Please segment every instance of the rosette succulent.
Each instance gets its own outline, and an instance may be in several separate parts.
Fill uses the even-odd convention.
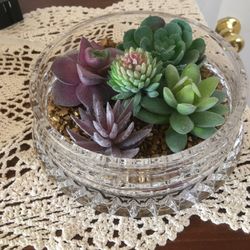
[[[99,99],[94,96],[93,103],[93,109],[89,109],[86,111],[80,108],[80,113],[81,119],[73,117],[74,121],[84,133],[90,137],[90,140],[68,129],[68,133],[75,143],[84,148],[89,150],[107,155],[111,155],[117,157],[133,158],[139,151],[138,145],[142,142],[144,138],[148,136],[151,131],[151,127],[149,126],[137,131],[134,130],[135,125],[130,120],[132,113],[132,105],[123,106],[120,100],[115,102],[113,109],[108,102],[106,105],[106,113]]]
[[[195,63],[199,64],[203,61],[204,57],[205,47],[205,43],[202,38],[198,38],[193,41],[192,34],[192,29],[190,25],[185,21],[180,19],[173,19],[170,23],[166,23],[161,17],[155,16],[150,16],[141,22],[140,28],[128,30],[124,35],[123,39],[123,43],[119,45],[119,49],[127,49],[131,47],[136,48],[142,48],[147,51],[150,52],[160,60],[163,62],[164,66],[170,64],[177,65],[181,70],[186,65],[190,63]]]
[[[75,52],[64,56],[57,57],[53,63],[51,69],[56,77],[56,79],[52,87],[52,94],[53,100],[56,105],[67,106],[76,106],[82,103],[86,106],[91,105],[93,95],[97,95],[101,100],[106,101],[114,94],[111,88],[106,83],[108,70],[110,65],[118,53],[119,54],[123,53],[119,50],[114,48],[104,48],[94,42],[89,42],[84,36],[81,40],[79,53]]]
[[[228,111],[227,106],[222,104],[225,100],[225,95],[223,91],[216,90],[217,86],[219,82],[219,78],[214,76],[201,80],[200,69],[196,64],[189,64],[184,69],[180,76],[176,67],[172,65],[167,65],[165,72],[165,86],[163,89],[163,99],[158,98],[151,100],[145,99],[141,101],[143,109],[138,113],[137,117],[146,122],[154,124],[169,124],[169,128],[166,132],[165,140],[170,149],[174,152],[182,151],[186,147],[187,141],[187,135],[190,133],[202,139],[206,139],[216,132],[216,127],[221,126],[224,122],[224,116]]]
[[[113,98],[118,99],[132,99],[133,97],[134,110],[139,111],[140,105],[140,101],[142,96],[146,95],[151,98],[153,98],[159,95],[157,89],[160,84],[160,80],[162,76],[161,69],[162,71],[162,63],[154,58],[152,57],[151,53],[147,52],[140,48],[134,49],[130,48],[122,55],[117,57],[112,63],[109,78],[108,84],[112,87],[112,89],[119,93]]]

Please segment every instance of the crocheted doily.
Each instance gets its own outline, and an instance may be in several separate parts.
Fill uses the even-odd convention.
[[[31,64],[35,62],[40,52],[58,35],[84,19],[116,11],[129,10],[160,10],[189,17],[205,22],[193,0],[161,0],[155,1],[138,0],[134,1],[124,0],[105,9],[93,9],[78,7],[53,7],[37,10],[25,15],[24,21],[0,32],[0,150],[0,246],[9,249],[20,248],[31,245],[38,249],[46,248],[51,249],[144,249],[153,249],[157,244],[165,246],[167,239],[174,240],[179,232],[189,225],[189,220],[192,215],[198,215],[203,220],[210,220],[216,224],[227,223],[234,230],[241,229],[245,232],[250,232],[250,132],[249,109],[245,114],[245,133],[243,149],[237,167],[224,186],[208,199],[175,215],[169,215],[153,218],[146,218],[136,219],[99,214],[92,209],[81,205],[62,193],[55,182],[48,178],[44,170],[35,156],[32,146],[32,113],[29,101],[29,84]]]

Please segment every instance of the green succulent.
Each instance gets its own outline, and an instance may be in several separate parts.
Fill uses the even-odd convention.
[[[135,49],[131,47],[122,55],[116,58],[111,65],[109,76],[108,84],[112,87],[112,89],[119,93],[112,99],[122,99],[131,101],[132,99],[134,106],[134,113],[137,113],[140,109],[140,104],[142,96],[147,96],[151,98],[156,98],[159,94],[157,90],[159,86],[162,75],[162,63],[155,58],[153,58],[150,52],[147,52],[140,48]]]
[[[228,107],[223,103],[226,97],[225,93],[216,89],[219,82],[219,78],[214,76],[201,80],[200,69],[196,64],[188,64],[184,69],[180,75],[176,67],[172,65],[167,65],[165,72],[165,81],[163,89],[163,98],[158,97],[158,98],[151,100],[144,98],[141,103],[142,107],[143,107],[137,115],[138,118],[148,123],[157,124],[169,124],[169,127],[165,135],[165,141],[171,151],[176,152],[183,150],[186,146],[189,132],[199,138],[206,139],[216,132],[216,127],[221,126],[224,122],[224,116],[228,111]]]
[[[131,29],[125,32],[123,39],[123,43],[119,45],[119,49],[129,49],[130,47],[137,48],[141,48],[152,53],[156,57],[163,62],[164,66],[169,64],[178,65],[178,69],[183,69],[187,64],[192,63],[200,64],[204,59],[204,54],[206,45],[202,38],[198,38],[193,41],[192,34],[192,29],[190,25],[185,21],[180,19],[175,19],[170,22],[166,24],[164,20],[160,17],[156,16],[149,16],[142,22],[139,28],[135,29]]]

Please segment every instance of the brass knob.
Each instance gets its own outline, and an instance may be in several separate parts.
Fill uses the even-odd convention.
[[[240,21],[236,18],[232,17],[226,17],[219,20],[218,20],[216,28],[216,32],[218,33],[226,40],[235,48],[237,52],[241,51],[244,46],[244,40],[239,34],[241,30],[241,25]]]

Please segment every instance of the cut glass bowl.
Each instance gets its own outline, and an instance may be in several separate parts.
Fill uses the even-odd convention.
[[[56,178],[59,186],[67,193],[83,204],[89,205],[97,210],[112,214],[135,217],[153,216],[176,212],[189,207],[207,197],[221,186],[236,165],[237,156],[242,142],[243,131],[241,118],[245,107],[246,99],[246,76],[241,60],[232,47],[213,31],[196,21],[188,20],[194,32],[194,37],[203,37],[207,44],[206,54],[207,58],[206,66],[219,76],[227,92],[230,111],[225,123],[213,136],[197,145],[178,153],[154,158],[134,159],[116,158],[95,153],[84,149],[66,140],[49,122],[47,108],[51,87],[55,79],[50,69],[52,63],[56,56],[65,54],[78,48],[82,36],[95,41],[108,37],[117,42],[122,41],[123,33],[129,29],[138,27],[139,23],[149,15],[159,15],[167,22],[177,17],[165,13],[149,12],[141,11],[117,13],[95,18],[82,22],[57,40],[42,53],[33,70],[30,88],[31,99],[34,115],[33,135],[35,147],[39,157],[46,167],[50,175]]]

